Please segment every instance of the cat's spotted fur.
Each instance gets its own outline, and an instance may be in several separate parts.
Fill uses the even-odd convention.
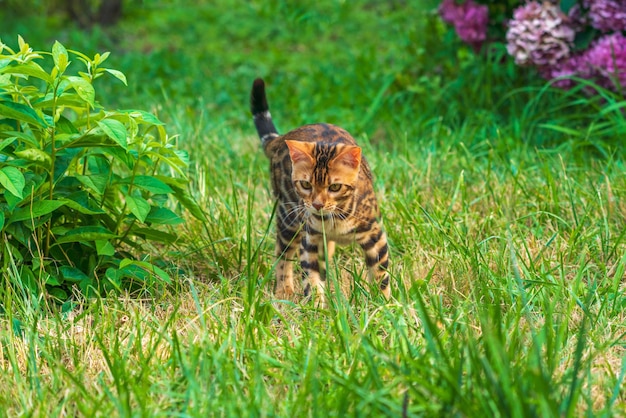
[[[309,297],[313,290],[320,305],[325,305],[324,293],[326,260],[331,260],[336,245],[346,245],[356,241],[363,249],[370,276],[377,281],[383,294],[389,298],[388,249],[386,236],[380,223],[380,214],[373,188],[371,171],[359,148],[349,133],[339,127],[328,124],[316,124],[303,126],[280,136],[273,124],[267,103],[263,79],[256,79],[253,84],[251,95],[251,107],[256,127],[266,155],[270,160],[273,191],[278,201],[276,252],[277,261],[275,293],[278,298],[289,298],[294,294],[293,261],[298,248],[300,253],[300,262],[303,272],[303,289],[305,297]]]

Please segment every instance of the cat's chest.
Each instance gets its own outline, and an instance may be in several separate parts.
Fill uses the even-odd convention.
[[[347,245],[353,242],[355,238],[355,232],[356,227],[354,219],[349,218],[345,219],[329,218],[326,217],[322,218],[317,216],[310,216],[306,222],[308,227],[307,232],[315,234],[320,234],[325,236],[327,240],[335,242],[340,245]]]

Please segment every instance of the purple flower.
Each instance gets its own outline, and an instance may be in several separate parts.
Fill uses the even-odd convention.
[[[455,26],[457,34],[465,42],[477,48],[479,48],[486,39],[487,26],[488,22],[488,7],[485,5],[479,5],[470,0],[466,4],[467,6],[465,15],[463,20],[457,22]]]
[[[570,19],[562,13],[559,7],[549,2],[540,3],[532,1],[514,10],[513,19],[510,21],[506,36],[507,42],[507,52],[513,57],[518,65],[534,65],[540,67],[553,66],[570,56],[570,49],[573,44],[575,32],[570,23]]]
[[[457,21],[462,19],[462,13],[463,5],[457,4],[455,0],[443,0],[439,7],[439,13],[441,17],[446,23],[453,24]]]
[[[461,4],[457,4],[454,0],[443,0],[439,8],[440,15],[444,21],[453,25],[459,38],[470,45],[479,50],[482,44],[486,39],[488,19],[488,6],[477,4],[473,0],[469,0]]]
[[[542,76],[549,79],[574,76],[593,81],[602,87],[615,91],[626,90],[626,38],[620,33],[615,33],[611,35],[605,35],[593,43],[588,50],[571,56],[552,66],[540,68]],[[554,85],[561,88],[567,89],[574,86],[574,80],[565,78],[555,81]]]
[[[615,90],[620,86],[622,90],[626,90],[626,38],[621,33],[617,32],[610,35],[605,35],[592,44],[590,48],[584,55],[586,61],[594,75],[597,83],[603,87]]]
[[[626,30],[626,1],[622,0],[585,0],[584,3],[589,10],[588,14],[591,21],[591,25],[595,28],[605,32],[616,31],[622,31]]]
[[[540,72],[543,77],[547,79],[552,79],[561,78],[553,83],[554,86],[564,89],[572,88],[576,84],[575,80],[568,77],[576,77],[591,80],[595,78],[595,73],[588,61],[586,52],[578,52],[559,62],[553,66],[540,68]]]

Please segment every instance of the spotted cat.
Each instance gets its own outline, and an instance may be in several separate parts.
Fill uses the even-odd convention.
[[[348,132],[337,126],[322,123],[303,126],[280,136],[273,123],[267,103],[264,80],[255,79],[251,93],[251,108],[256,128],[266,155],[270,160],[273,191],[278,203],[276,221],[277,225],[276,254],[277,258],[275,292],[277,298],[289,298],[294,294],[293,261],[298,248],[303,277],[302,285],[305,298],[310,298],[313,291],[316,302],[325,307],[326,261],[332,258],[335,245],[347,245],[355,241],[363,249],[370,278],[376,280],[384,296],[390,297],[389,260],[387,238],[381,225],[379,209],[373,188],[371,171],[356,142]]]

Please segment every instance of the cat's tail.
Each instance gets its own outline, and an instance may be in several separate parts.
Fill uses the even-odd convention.
[[[250,100],[251,108],[255,125],[263,146],[265,147],[271,139],[279,136],[279,135],[273,123],[267,102],[265,90],[265,83],[261,78],[257,78],[253,83]]]

